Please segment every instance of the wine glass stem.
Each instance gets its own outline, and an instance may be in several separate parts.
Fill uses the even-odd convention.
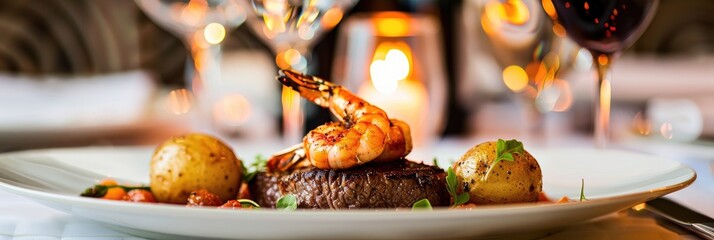
[[[213,130],[210,126],[214,124],[212,120],[211,109],[211,100],[212,96],[211,91],[215,90],[215,86],[220,80],[221,76],[220,69],[221,45],[202,45],[194,40],[192,37],[187,42],[193,68],[187,80],[187,86],[192,92],[195,98],[198,112],[197,121],[197,126],[203,130]]]
[[[284,141],[288,144],[293,144],[297,142],[301,142],[303,137],[304,125],[305,120],[304,105],[305,102],[298,92],[287,86],[283,86],[281,96],[282,94],[283,120]],[[290,48],[299,52],[299,56],[295,56],[298,62],[304,60],[305,64],[303,69],[294,69],[291,64],[292,69],[302,72],[307,72],[307,53],[306,49],[300,48]],[[287,49],[276,49],[277,56],[285,56]]]
[[[596,100],[595,101],[595,117],[594,121],[595,125],[594,132],[595,141],[598,148],[605,148],[609,142],[610,124],[611,92],[611,84],[610,69],[611,57],[604,54],[600,54],[598,55],[594,55],[597,74],[598,79]]]

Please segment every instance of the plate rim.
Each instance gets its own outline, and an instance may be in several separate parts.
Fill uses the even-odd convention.
[[[421,215],[438,216],[447,216],[451,217],[465,213],[463,217],[477,213],[484,213],[515,209],[522,210],[550,208],[554,206],[581,205],[587,205],[626,200],[630,198],[643,197],[652,198],[653,196],[660,197],[687,187],[697,179],[697,172],[688,166],[667,158],[661,158],[667,161],[680,163],[678,167],[689,172],[691,176],[685,180],[677,183],[647,190],[590,199],[581,202],[577,201],[564,203],[521,203],[490,205],[481,205],[472,209],[459,209],[463,211],[454,211],[447,207],[436,207],[431,211],[411,211],[410,207],[403,210],[385,209],[305,209],[289,212],[266,208],[256,211],[237,211],[244,214],[269,217],[273,215],[284,217],[288,215],[298,217],[302,217],[329,214],[335,216],[359,214],[397,216],[417,216]],[[188,208],[184,205],[166,204],[153,204],[103,200],[43,191],[21,187],[8,183],[0,178],[0,189],[5,189],[13,194],[37,200],[33,197],[38,197],[45,201],[54,200],[60,200],[68,204],[76,204],[80,203],[86,206],[96,207],[109,206],[119,208],[123,210],[139,211],[147,209],[169,213],[182,212],[187,210],[175,211],[179,209],[190,209],[196,213],[202,212],[216,214],[235,214],[224,209],[204,208]],[[92,147],[38,149],[4,153],[0,154],[0,161],[4,158],[19,156],[30,153],[45,154],[58,151],[90,150],[131,150],[148,149],[144,146]],[[611,149],[607,150],[647,155],[643,153]]]

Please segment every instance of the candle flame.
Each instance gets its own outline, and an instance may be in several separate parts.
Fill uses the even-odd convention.
[[[382,42],[377,48],[371,64],[370,65],[370,76],[375,89],[382,93],[387,94],[393,93],[397,88],[398,82],[405,79],[409,76],[411,67],[411,51],[408,45],[402,42]]]

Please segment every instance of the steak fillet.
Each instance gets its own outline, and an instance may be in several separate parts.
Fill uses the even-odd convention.
[[[273,174],[262,172],[257,174],[249,186],[251,195],[257,203],[264,207],[275,208],[275,203],[282,195],[291,194],[296,196],[299,208],[328,209],[361,208],[388,208],[411,207],[414,202],[425,198],[429,200],[432,206],[446,206],[450,204],[450,196],[446,188],[445,174],[442,169],[402,159],[387,163],[377,163],[344,170],[326,170],[314,168],[305,168],[296,170],[290,173]]]

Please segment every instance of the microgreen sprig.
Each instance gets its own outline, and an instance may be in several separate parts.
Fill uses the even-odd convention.
[[[294,195],[290,194],[288,194],[279,198],[276,203],[276,208],[279,210],[289,211],[293,211],[297,209],[297,199]]]
[[[454,207],[468,202],[470,198],[470,196],[468,192],[460,193],[462,194],[457,194],[457,188],[458,184],[456,175],[451,166],[447,170],[446,183],[447,181],[447,189],[454,201],[453,205],[452,206]]]
[[[496,149],[496,158],[493,163],[494,166],[499,162],[503,160],[508,161],[514,161],[514,154],[520,155],[524,153],[524,148],[522,142],[515,139],[509,140],[498,139]]]
[[[584,179],[581,178],[581,182],[580,197],[580,202],[585,201],[589,200],[585,197],[584,192]]]
[[[514,154],[521,155],[525,152],[522,142],[515,139],[508,140],[498,139],[496,146],[496,157],[488,171],[486,175],[487,179],[494,167],[501,161],[511,161],[511,162],[515,161]]]
[[[261,208],[261,206],[257,203],[249,199],[240,199],[236,200],[241,204],[241,207],[246,208],[250,207],[257,208]]]
[[[418,210],[432,210],[432,207],[429,200],[425,198],[418,201],[413,204],[412,209],[413,211]]]
[[[243,165],[241,166],[242,168],[244,178],[244,182],[248,182],[252,181],[252,180],[258,172],[265,171],[266,165],[268,160],[261,155],[257,155],[254,162],[250,164],[248,168],[247,168]]]

